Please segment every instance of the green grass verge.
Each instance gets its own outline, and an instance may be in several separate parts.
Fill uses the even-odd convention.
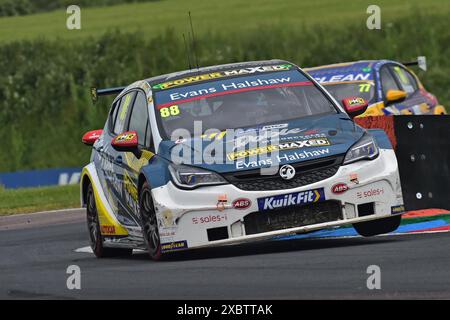
[[[89,161],[90,149],[80,143],[81,136],[87,131],[103,127],[109,105],[113,97],[103,98],[93,108],[89,93],[89,86],[110,87],[129,84],[139,79],[186,68],[185,47],[179,34],[168,31],[158,35],[148,35],[142,32],[133,34],[120,32],[112,32],[89,41],[19,41],[8,44],[0,44],[0,136],[9,137],[0,143],[0,172],[13,172],[19,170],[66,167],[80,167]],[[447,88],[450,81],[450,67],[448,60],[450,53],[450,32],[446,15],[414,12],[390,24],[384,22],[382,30],[369,30],[361,25],[361,20],[351,18],[348,23],[334,26],[315,25],[299,28],[287,28],[283,21],[273,25],[268,32],[262,32],[263,26],[236,33],[221,34],[211,33],[196,37],[199,64],[203,66],[242,61],[278,58],[289,60],[302,66],[312,66],[363,59],[380,59],[385,58],[400,61],[407,61],[424,54],[428,60],[428,72],[417,71],[419,77],[430,92],[437,96],[441,104],[450,108],[450,92]]]
[[[98,36],[113,28],[126,32],[142,31],[150,37],[160,34],[168,27],[173,28],[176,33],[187,32],[189,26],[187,16],[188,11],[192,12],[196,34],[200,35],[210,32],[220,32],[226,34],[240,33],[262,25],[270,26],[274,24],[283,25],[288,29],[293,31],[305,25],[318,24],[329,25],[331,29],[340,25],[351,22],[359,22],[364,29],[368,15],[366,11],[368,6],[373,4],[373,0],[354,0],[350,1],[334,0],[303,1],[293,0],[274,1],[270,0],[229,0],[225,1],[217,0],[168,0],[146,3],[137,3],[96,8],[81,8],[81,30],[67,30],[66,25],[67,16],[65,9],[47,13],[16,17],[5,17],[0,19],[0,42],[9,42],[18,40],[43,38],[54,39],[81,39],[90,36]],[[448,0],[379,0],[375,3],[381,8],[382,23],[394,21],[403,16],[409,14],[412,9],[417,9],[423,14],[438,12],[442,14],[450,14],[450,6]]]
[[[80,207],[79,188],[79,184],[75,185],[45,187],[16,189],[0,189],[0,215],[9,215],[21,213],[39,212],[40,211],[70,208]]]

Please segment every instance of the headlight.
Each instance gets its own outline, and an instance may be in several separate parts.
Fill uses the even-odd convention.
[[[172,176],[174,183],[183,188],[187,188],[191,189],[199,186],[206,185],[215,185],[224,184],[228,182],[219,175],[213,172],[198,168],[183,165],[179,165],[169,164],[169,170]]]
[[[371,135],[365,134],[356,144],[352,146],[350,150],[347,153],[344,160],[344,164],[348,164],[357,161],[366,159],[370,160],[375,158],[378,156],[379,152],[377,145],[375,141]]]

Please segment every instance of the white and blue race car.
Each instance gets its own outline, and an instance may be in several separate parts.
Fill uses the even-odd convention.
[[[364,237],[391,232],[399,226],[404,209],[396,157],[388,138],[382,130],[365,130],[354,123],[352,118],[366,111],[367,102],[359,97],[346,97],[340,104],[315,80],[291,62],[277,60],[221,65],[184,71],[138,81],[124,88],[93,90],[93,95],[118,94],[112,104],[104,129],[86,132],[82,142],[93,146],[91,161],[83,170],[81,180],[81,202],[87,209],[87,220],[92,249],[97,257],[132,254],[132,249],[146,249],[154,260],[169,252],[246,242],[350,224]]]

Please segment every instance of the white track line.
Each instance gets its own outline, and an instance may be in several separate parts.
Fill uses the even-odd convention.
[[[87,247],[82,247],[74,250],[75,252],[80,253],[93,253],[92,248],[89,246],[85,246]]]
[[[74,252],[79,253],[93,253],[92,248],[89,246],[85,246],[87,247],[82,247],[74,250]],[[137,249],[133,249],[133,253],[139,253],[146,252],[145,250]]]

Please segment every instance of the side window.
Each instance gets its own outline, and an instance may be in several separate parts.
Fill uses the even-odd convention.
[[[137,132],[138,136],[138,144],[144,146],[149,146],[146,142],[146,132],[148,125],[148,117],[147,104],[147,100],[144,93],[138,92],[135,102],[132,109],[131,114],[128,130],[131,131],[133,130]]]
[[[414,77],[406,70],[403,68],[399,66],[393,66],[392,69],[397,79],[401,86],[403,91],[405,91],[409,95],[413,93],[418,90],[418,86],[416,81]]]
[[[383,94],[386,95],[387,90],[400,90],[393,76],[387,67],[383,67],[380,73],[382,86]]]
[[[150,123],[148,120],[146,127],[146,132],[145,145],[151,148],[153,148],[152,142],[151,139],[151,132]]]
[[[116,109],[117,109],[117,113],[113,129],[113,133],[115,134],[119,134],[123,132],[125,128],[125,122],[127,118],[127,113],[130,106],[133,100],[135,93],[136,92],[130,92],[122,97],[120,104]]]
[[[111,132],[113,130],[115,122],[117,115],[118,107],[120,104],[121,100],[120,99],[116,101],[112,106],[110,114],[109,124],[108,126]]]

